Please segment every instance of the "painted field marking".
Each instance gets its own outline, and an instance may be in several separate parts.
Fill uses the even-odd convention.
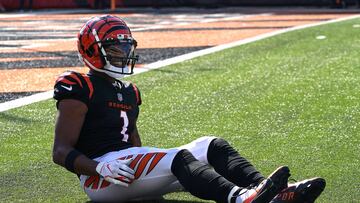
[[[316,36],[316,39],[321,40],[328,38],[327,37],[323,35],[318,35],[320,36]]]
[[[173,22],[168,22],[164,24],[159,23],[159,25],[146,25],[142,27],[136,28],[131,29],[132,32],[138,32],[151,30],[162,29],[173,28],[175,27],[189,25],[193,23],[205,23],[216,22],[236,20],[243,19],[256,16],[269,16],[273,13],[263,13],[261,14],[245,14],[237,16],[226,17],[213,19],[208,19],[202,20],[195,22],[178,22],[174,24]],[[18,49],[19,47],[27,49],[38,48],[48,46],[47,42],[61,41],[59,42],[68,41],[75,41],[77,40],[76,36],[71,38],[61,39],[36,39],[36,44],[31,43],[32,40],[27,40],[5,41],[0,41],[3,44],[20,45],[17,47],[12,48],[6,47],[0,48],[1,49]],[[52,11],[48,12],[41,12],[29,14],[0,14],[0,18],[8,18],[25,17],[41,15],[46,14],[54,14],[63,13],[60,11]],[[12,28],[4,28],[10,30],[15,30],[18,28],[14,27]],[[126,23],[131,27],[137,24]],[[70,11],[68,12],[62,12],[65,13],[73,13]],[[27,22],[30,23],[38,23],[36,22]],[[45,28],[45,25],[40,27]],[[87,18],[84,18],[85,22]],[[13,35],[16,36],[18,35]]]
[[[139,74],[151,70],[178,63],[198,57],[227,49],[257,41],[278,35],[289,32],[317,26],[327,24],[349,20],[354,19],[360,17],[360,14],[351,16],[322,22],[310,24],[298,26],[263,34],[253,37],[213,47],[197,51],[168,59],[155,62],[144,66],[144,67],[136,69],[134,74]],[[53,90],[50,91],[44,92],[21,98],[6,102],[0,104],[0,112],[6,111],[12,109],[30,104],[52,98]]]
[[[256,16],[268,16],[273,14],[271,13],[264,13],[262,14],[244,14],[237,16],[225,17],[213,19],[206,19],[197,21],[187,22],[181,22],[184,18],[175,18],[175,22],[178,19],[178,20],[179,21],[174,24],[167,24],[169,23],[163,24],[159,23],[159,25],[155,26],[145,26],[145,27],[130,29],[134,32],[152,30],[161,29],[174,28],[172,27],[184,26],[189,25],[195,23],[205,23],[218,22],[225,21],[238,20]],[[129,26],[134,24],[128,24]],[[171,26],[169,28],[169,25],[173,25]]]

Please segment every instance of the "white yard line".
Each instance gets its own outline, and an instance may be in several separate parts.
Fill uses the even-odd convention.
[[[33,14],[23,14],[15,13],[13,14],[0,14],[0,19],[9,18],[15,18],[24,17],[33,16]]]
[[[45,91],[47,92],[43,92],[31,95],[31,96],[24,97],[6,102],[0,104],[0,112],[1,112],[23,106],[41,101],[47,100],[48,99],[52,97],[53,93],[53,91]]]
[[[149,64],[144,67],[136,69],[134,74],[137,74],[151,70],[178,63],[201,56],[209,54],[242,45],[257,41],[271,37],[281,34],[293,31],[307,28],[321,25],[354,19],[360,17],[360,15],[355,15],[351,16],[327,21],[316,23],[298,26],[293,27],[268,33],[263,34],[253,37],[233,42],[197,51],[168,59],[159,61]],[[52,98],[53,90],[44,92],[21,98],[6,102],[0,104],[0,112],[6,111],[12,109],[30,104]]]

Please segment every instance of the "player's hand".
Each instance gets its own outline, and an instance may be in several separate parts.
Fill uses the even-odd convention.
[[[132,160],[133,159],[129,159],[127,160],[115,160],[107,162],[101,162],[97,165],[96,170],[106,181],[126,187],[128,187],[130,183],[134,180],[134,177],[135,171],[129,167],[129,165]]]

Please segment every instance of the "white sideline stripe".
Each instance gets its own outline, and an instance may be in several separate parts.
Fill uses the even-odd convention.
[[[197,51],[168,59],[155,62],[147,65],[141,68],[135,69],[135,74],[140,74],[140,73],[170,65],[178,63],[201,56],[220,51],[230,48],[246,44],[278,35],[288,32],[307,28],[322,25],[327,24],[359,18],[360,14],[346,17],[317,23],[310,24],[293,27],[285,29],[263,34],[253,37],[213,47]],[[6,102],[0,104],[0,112],[6,111],[12,109],[30,104],[52,98],[53,92],[52,90],[50,91],[44,92],[21,98]]]
[[[253,37],[233,42],[226,44],[220,45],[213,47],[193,52],[175,57],[159,61],[146,65],[144,68],[149,70],[154,69],[160,68],[161,67],[170,65],[181,62],[201,56],[231,48],[260,40],[271,37],[288,32],[307,28],[321,25],[326,24],[338,22],[352,19],[360,17],[360,15],[353,15],[355,16],[351,16],[332,20],[328,21],[310,24],[293,27],[268,33],[263,34]],[[141,71],[144,72],[146,71]]]
[[[0,105],[0,112],[1,112],[23,106],[41,101],[51,98],[53,94],[53,91],[45,91],[47,92],[43,92],[35,94],[25,97],[2,103]]]

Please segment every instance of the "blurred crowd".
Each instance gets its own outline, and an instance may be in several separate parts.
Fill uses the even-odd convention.
[[[32,5],[33,1],[31,0],[20,0],[19,9],[21,11],[28,10],[32,10]]]
[[[360,0],[332,0],[332,3],[331,7],[334,8],[346,8],[350,5],[354,5],[354,3],[357,8],[360,8]]]
[[[33,10],[33,0],[19,0],[19,6],[17,10],[21,11],[19,12],[29,11]],[[110,8],[110,0],[94,0],[94,4],[90,5],[90,7],[92,7],[96,9],[103,9]],[[2,4],[0,0],[0,11],[6,11],[5,7]]]

